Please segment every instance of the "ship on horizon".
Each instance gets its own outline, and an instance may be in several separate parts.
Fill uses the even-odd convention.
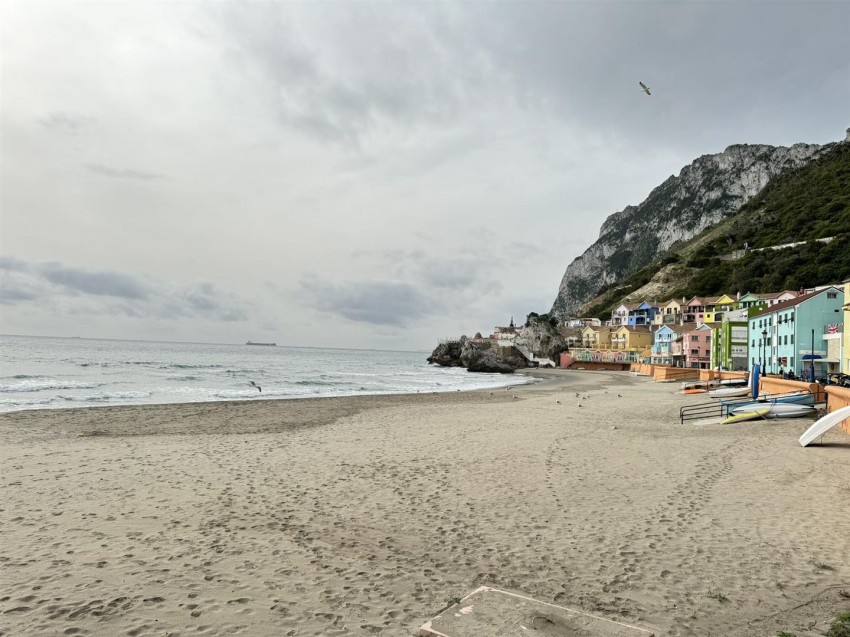
[[[247,345],[268,346],[276,346],[276,343],[272,342],[255,342],[249,341],[245,344]]]

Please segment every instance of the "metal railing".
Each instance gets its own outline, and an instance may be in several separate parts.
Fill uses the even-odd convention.
[[[689,420],[698,420],[712,417],[723,418],[728,416],[737,406],[757,402],[769,405],[788,401],[789,398],[799,394],[806,397],[801,399],[801,404],[813,404],[819,397],[810,391],[803,390],[776,394],[764,395],[754,399],[750,396],[717,400],[711,402],[685,406],[680,408],[680,425]]]

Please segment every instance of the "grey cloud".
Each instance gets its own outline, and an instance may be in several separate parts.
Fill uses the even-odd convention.
[[[813,104],[832,121],[847,108],[850,86],[824,78],[846,78],[850,69],[844,43],[847,8],[844,2],[692,3],[563,3],[503,3],[313,4],[228,4],[220,20],[223,39],[231,44],[235,69],[242,74],[259,67],[267,101],[278,111],[281,122],[320,138],[354,145],[384,121],[403,127],[421,124],[468,127],[488,111],[499,113],[502,120],[514,109],[525,118],[543,115],[578,125],[591,136],[663,146],[697,154],[740,141],[786,143],[758,136],[809,116]],[[639,79],[656,89],[650,99],[640,91]],[[437,148],[435,157],[420,156],[420,162],[439,162],[444,151]],[[812,98],[787,100],[789,89]],[[836,139],[842,130],[829,130],[824,141]],[[818,72],[806,72],[803,65],[815,63]],[[445,151],[454,151],[450,140]]]
[[[454,259],[455,260],[435,260],[426,264],[422,270],[422,275],[426,283],[439,288],[448,288],[454,290],[459,290],[471,287],[475,284],[478,274],[476,265],[466,261]]]
[[[121,273],[105,271],[93,271],[70,267],[55,263],[40,264],[37,269],[44,278],[53,283],[58,284],[77,291],[100,296],[111,296],[139,300],[148,298],[152,292],[149,286],[135,277]]]
[[[182,299],[186,301],[192,314],[212,316],[224,321],[238,321],[247,319],[247,314],[239,305],[238,299],[218,288],[213,283],[203,282],[185,289],[182,294]]]
[[[261,69],[260,82],[265,85],[267,98],[278,112],[281,122],[323,141],[330,140],[356,146],[362,136],[384,121],[405,125],[425,121],[450,122],[463,104],[485,98],[479,90],[491,68],[480,54],[467,57],[460,25],[447,18],[448,11],[435,5],[394,5],[389,13],[384,6],[359,3],[334,5],[333,15],[325,14],[323,8],[300,4],[300,11],[292,11],[292,5],[231,3],[220,17],[223,36],[232,46],[231,64],[238,73],[251,73],[254,68]],[[302,28],[313,20],[319,28]]]
[[[112,168],[98,164],[86,164],[88,170],[98,175],[111,178],[149,181],[153,180],[164,179],[163,175],[141,171],[126,169],[118,169]]]
[[[8,271],[25,272],[29,271],[31,269],[28,263],[20,259],[13,257],[0,255],[0,270]]]
[[[397,249],[384,251],[380,256],[400,278],[413,281],[436,294],[450,292],[455,293],[463,291],[465,299],[469,300],[485,291],[492,291],[496,286],[496,278],[493,274],[503,265],[498,260],[494,260],[492,251],[484,250],[477,252],[470,250],[464,257],[441,257],[428,255],[424,250],[415,250],[407,251]]]
[[[529,12],[523,3],[470,4],[470,12],[480,14],[472,21],[470,37],[511,77],[520,102],[542,108],[562,118],[580,121],[583,128],[668,147],[714,149],[716,145],[757,139],[760,132],[776,128],[777,121],[794,122],[809,117],[815,104],[820,117],[829,114],[832,122],[850,100],[847,84],[840,87],[823,80],[828,75],[847,77],[850,66],[843,32],[848,20],[847,4],[842,2],[692,3],[634,3],[546,3]],[[640,94],[639,79],[655,89],[651,98]],[[789,90],[812,98],[788,101]],[[804,72],[806,64],[816,64],[817,72]],[[828,131],[831,140],[841,131]]]
[[[87,116],[65,112],[58,111],[54,111],[39,119],[38,123],[48,130],[74,134],[80,132],[94,122],[93,118]]]
[[[369,280],[336,284],[320,280],[316,277],[305,277],[300,283],[302,295],[317,309],[357,322],[398,327],[404,327],[412,321],[432,313],[432,304],[410,283]]]
[[[7,305],[13,305],[21,301],[29,301],[37,299],[38,295],[32,290],[19,285],[13,282],[7,282],[0,276],[0,304]]]
[[[151,281],[120,272],[87,270],[53,262],[32,264],[13,257],[0,257],[0,299],[8,306],[37,300],[40,305],[61,305],[62,311],[79,315],[92,314],[110,314],[141,318],[202,318],[227,322],[248,320],[250,306],[248,302],[210,282],[201,282],[178,287],[163,282]]]

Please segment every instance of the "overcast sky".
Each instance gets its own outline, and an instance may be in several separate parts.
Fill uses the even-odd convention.
[[[838,142],[850,124],[850,2],[288,2],[18,1],[2,3],[0,159],[0,333],[216,342],[272,341],[288,345],[430,350],[441,337],[467,335],[550,309],[566,266],[595,240],[607,215],[642,201],[655,186],[700,155],[719,152],[732,143]],[[640,80],[652,87],[652,97],[640,92]]]

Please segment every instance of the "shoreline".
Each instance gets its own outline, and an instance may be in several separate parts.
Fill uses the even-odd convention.
[[[161,407],[185,405],[264,403],[276,401],[291,401],[359,398],[394,396],[400,397],[421,395],[484,392],[539,383],[538,377],[530,381],[519,381],[478,388],[433,390],[418,390],[409,392],[365,393],[338,395],[299,395],[234,399],[201,400],[182,402],[168,402],[101,404],[71,404],[58,407],[25,407],[0,411],[0,416],[25,412],[61,412],[73,410],[123,408],[142,407]],[[490,374],[482,372],[472,372],[494,376],[521,376],[526,370],[518,371],[514,375],[496,374]],[[533,376],[533,374],[524,373],[528,376]]]
[[[159,410],[171,407],[180,408],[188,408],[192,406],[203,406],[224,405],[231,407],[253,404],[264,404],[295,401],[356,400],[370,404],[376,399],[387,398],[395,398],[399,400],[421,396],[465,394],[524,388],[529,388],[535,385],[545,385],[551,382],[557,383],[560,377],[559,372],[565,372],[569,370],[540,370],[529,368],[516,371],[515,376],[527,376],[532,380],[496,385],[484,388],[406,392],[319,396],[300,396],[244,399],[236,400],[215,400],[180,402],[149,403],[102,405],[72,405],[61,407],[27,408],[4,411],[0,411],[0,422],[5,416],[16,417],[22,414],[48,414],[90,410],[107,410],[114,409],[123,410],[142,409]],[[28,420],[36,416],[22,416],[20,420]]]
[[[678,424],[678,407],[701,399],[679,394],[674,388],[620,372],[533,370],[539,382],[497,390],[285,400],[219,402],[12,412],[0,415],[0,464],[4,467],[3,486],[0,606],[4,635],[226,635],[411,635],[447,603],[485,584],[654,630],[659,635],[725,634],[734,637],[807,632],[849,606],[838,591],[850,589],[850,512],[845,508],[850,435],[832,430],[822,445],[801,449],[795,440],[808,420],[698,427]]]

